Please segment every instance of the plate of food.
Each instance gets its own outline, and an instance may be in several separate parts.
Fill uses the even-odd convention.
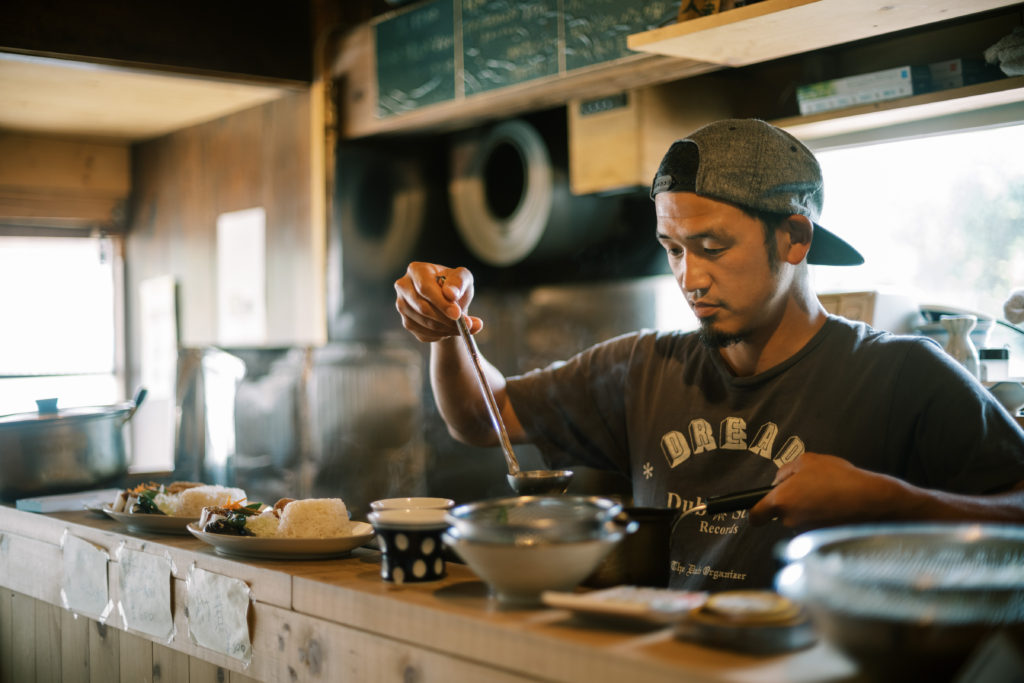
[[[283,499],[270,508],[259,503],[205,508],[200,519],[187,525],[187,531],[200,540],[212,546],[217,553],[228,556],[255,559],[322,559],[342,556],[371,541],[375,534],[372,526],[367,522],[350,521],[347,510],[340,498],[295,500]]]
[[[245,499],[246,495],[242,489],[191,482],[176,482],[166,485],[150,482],[120,491],[113,502],[100,508],[103,513],[136,532],[188,535],[187,525],[200,519],[203,508],[213,505],[228,505]]]

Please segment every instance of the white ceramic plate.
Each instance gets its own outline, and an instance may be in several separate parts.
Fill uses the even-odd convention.
[[[258,537],[210,533],[202,531],[195,522],[188,524],[187,529],[192,535],[214,547],[217,553],[230,556],[259,559],[284,559],[288,560],[309,559],[321,559],[342,556],[374,539],[373,527],[367,522],[352,522],[350,536],[321,539]]]
[[[187,525],[192,522],[197,522],[198,518],[192,517],[142,513],[136,514],[120,512],[115,512],[109,505],[102,508],[108,516],[123,524],[133,531],[148,533],[176,534],[187,535]]]
[[[587,593],[576,593],[552,591],[544,591],[541,596],[544,604],[569,610],[580,616],[639,622],[662,625],[669,624],[684,618],[689,611],[704,604],[708,594],[703,592],[641,587],[623,585]]]

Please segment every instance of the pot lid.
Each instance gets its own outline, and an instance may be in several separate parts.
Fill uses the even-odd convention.
[[[144,389],[140,389],[133,400],[110,405],[90,406],[66,408],[57,408],[58,398],[37,399],[38,411],[11,414],[0,416],[0,428],[11,426],[26,426],[34,424],[42,424],[68,420],[75,421],[106,417],[120,417],[126,415],[130,416],[141,403],[146,393]]]

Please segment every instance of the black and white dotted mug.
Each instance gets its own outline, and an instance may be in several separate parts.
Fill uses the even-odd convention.
[[[432,581],[443,578],[447,572],[441,535],[448,527],[445,517],[446,511],[442,509],[392,509],[371,512],[368,517],[377,534],[382,556],[381,575],[383,580],[397,584]]]

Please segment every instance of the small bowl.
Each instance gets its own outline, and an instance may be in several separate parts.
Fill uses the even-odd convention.
[[[370,507],[375,511],[394,509],[449,509],[455,506],[454,500],[448,498],[434,497],[399,497],[376,500],[371,502]]]
[[[576,588],[600,563],[624,537],[625,532],[616,529],[594,539],[571,542],[554,542],[523,546],[505,543],[493,543],[469,540],[461,536],[457,529],[451,527],[441,538],[485,582],[498,602],[507,606],[530,606],[540,604],[542,591],[570,591]]]
[[[443,509],[420,508],[416,509],[393,509],[370,512],[368,517],[377,535],[379,546],[382,552],[381,576],[383,580],[397,584],[432,581],[442,578],[446,575],[446,562],[441,535],[448,526]]]
[[[990,393],[992,393],[1000,404],[1003,405],[1012,416],[1017,416],[1024,405],[1024,385],[1021,381],[1009,380],[989,382],[984,383]]]

